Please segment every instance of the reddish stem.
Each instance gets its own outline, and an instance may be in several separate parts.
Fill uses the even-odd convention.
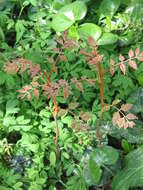
[[[101,145],[102,135],[101,136],[99,129],[100,131],[100,127],[103,115],[104,102],[103,97],[103,79],[102,70],[100,64],[101,63],[97,63],[97,67],[99,75],[100,85],[100,94],[101,108],[101,114],[99,119],[98,122],[96,130],[96,135],[99,142],[99,145]]]
[[[100,87],[100,97],[101,105],[101,109],[102,111],[104,106],[103,93],[103,81],[102,70],[100,64],[101,63],[97,63],[98,73],[99,73]]]

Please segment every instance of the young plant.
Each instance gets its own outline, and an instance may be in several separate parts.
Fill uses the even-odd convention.
[[[19,89],[20,95],[20,99],[24,99],[26,96],[28,101],[30,101],[32,93],[36,97],[37,101],[41,90],[46,96],[53,101],[54,110],[52,111],[56,126],[56,136],[55,140],[57,156],[58,154],[58,125],[57,121],[58,113],[60,109],[57,103],[57,98],[62,88],[64,98],[67,99],[72,93],[72,83],[82,92],[83,92],[82,82],[85,81],[90,85],[94,85],[94,81],[99,82],[100,88],[100,96],[101,112],[96,128],[96,135],[100,145],[101,144],[102,138],[102,134],[100,134],[100,127],[103,117],[105,111],[109,111],[110,108],[113,108],[117,110],[117,112],[113,114],[113,125],[117,124],[120,128],[124,127],[125,130],[128,127],[132,127],[136,124],[132,121],[138,118],[134,115],[128,112],[132,106],[128,104],[122,105],[120,109],[115,106],[121,101],[113,101],[112,105],[104,103],[103,85],[103,78],[106,73],[102,67],[102,60],[104,55],[101,55],[99,51],[98,52],[98,47],[96,43],[92,38],[88,38],[87,45],[82,45],[81,40],[77,42],[73,40],[68,38],[68,33],[64,32],[62,36],[57,38],[57,46],[54,50],[55,56],[49,59],[49,61],[52,65],[51,69],[47,75],[47,71],[38,64],[34,64],[30,61],[23,59],[17,59],[10,63],[7,63],[5,67],[5,71],[9,73],[15,74],[17,73],[22,74],[27,70],[31,77],[32,81],[29,85],[24,86],[20,91]],[[76,52],[76,58],[81,58],[81,56],[84,56],[84,60],[91,69],[98,73],[99,78],[91,79],[87,79],[84,75],[80,79],[74,78],[70,78],[70,80],[66,81],[63,79],[59,79],[56,81],[52,81],[50,80],[52,73],[56,71],[58,76],[58,68],[57,66],[59,61],[63,62],[63,64],[67,61],[68,57],[66,55],[66,50],[69,49]],[[118,66],[123,74],[127,73],[126,72],[126,64],[129,63],[129,66],[134,69],[137,69],[137,66],[135,60],[143,61],[143,52],[141,52],[137,49],[134,56],[133,49],[128,52],[129,58],[127,59],[122,55],[119,56],[119,63],[115,64],[115,62],[111,59],[111,66],[109,70],[113,76]],[[75,117],[75,113],[69,110],[68,111]],[[78,117],[82,118],[81,116]]]

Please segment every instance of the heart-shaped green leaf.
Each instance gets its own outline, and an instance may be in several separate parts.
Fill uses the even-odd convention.
[[[76,2],[67,5],[60,9],[58,13],[53,17],[52,25],[53,29],[57,32],[61,32],[69,28],[75,21],[80,20],[85,17],[87,10],[86,6],[83,2],[79,1],[74,1]]]
[[[113,181],[113,185],[112,183],[113,190],[129,190],[129,188],[134,187],[143,187],[143,147],[138,148],[138,149],[131,152],[127,155],[125,160],[126,164],[125,168],[115,176],[115,177]]]
[[[108,33],[104,33],[102,36],[97,42],[98,45],[108,45],[116,43],[118,40],[118,36],[116,34]]]
[[[82,24],[79,28],[78,31],[81,38],[83,38],[87,39],[88,37],[92,37],[96,42],[98,40],[102,33],[102,31],[100,27],[92,23],[84,23],[86,24]]]

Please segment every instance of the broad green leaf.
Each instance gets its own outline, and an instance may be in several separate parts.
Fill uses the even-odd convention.
[[[71,19],[74,19],[76,22],[76,20],[80,20],[84,18],[86,14],[87,10],[86,5],[81,1],[76,1],[72,3],[63,7],[64,8],[61,8],[59,12],[63,13],[64,15]]]
[[[101,37],[97,42],[98,45],[108,45],[116,43],[118,39],[118,36],[114,34],[110,33],[104,33]]]
[[[83,38],[87,39],[88,37],[92,37],[96,42],[98,40],[102,33],[102,31],[100,27],[92,23],[87,23],[80,25],[80,26],[78,30],[80,37]]]
[[[50,152],[49,161],[50,159],[50,165],[54,167],[55,167],[56,161],[56,156],[55,152],[51,151],[53,152]]]
[[[57,32],[61,32],[69,28],[75,21],[80,20],[86,15],[87,10],[86,6],[83,2],[79,1],[74,1],[76,2],[67,5],[60,9],[58,13],[53,17],[52,25],[53,29]]]
[[[89,161],[89,177],[90,175],[92,180],[95,184],[99,184],[98,183],[101,177],[102,172],[101,167],[102,166],[107,165],[111,165],[115,164],[118,159],[118,154],[117,150],[109,146],[101,146],[103,147],[96,148],[94,152],[91,153]]]
[[[91,157],[89,164],[89,173],[93,182],[96,184],[98,184],[99,181],[101,177],[102,173],[102,171],[99,165],[95,163],[95,162]]]
[[[138,149],[131,152],[126,156],[125,161],[125,168],[114,177],[113,184],[112,183],[113,190],[128,190],[132,187],[143,187],[143,147],[138,148]]]
[[[94,152],[91,153],[91,159],[95,161],[94,162],[101,166],[102,164],[109,165],[115,164],[115,162],[116,162],[118,158],[118,154],[117,150],[109,146],[101,146],[103,147],[96,148]]]
[[[101,15],[107,16],[111,16],[112,17],[116,12],[120,5],[120,0],[103,0],[100,5],[99,11]]]
[[[61,32],[67,29],[74,23],[74,19],[71,19],[63,14],[64,13],[59,13],[55,15],[53,19],[52,24],[53,29],[57,32]]]

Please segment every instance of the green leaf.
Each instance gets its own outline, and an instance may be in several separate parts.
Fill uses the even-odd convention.
[[[15,117],[9,116],[8,117],[4,117],[3,121],[3,125],[7,126],[7,127],[11,125],[15,125],[16,124]]]
[[[143,87],[143,72],[139,73],[139,75],[138,73],[137,78],[139,85]]]
[[[62,13],[59,13],[55,15],[53,19],[52,24],[53,29],[57,32],[61,32],[69,28],[74,22],[74,20],[69,18]]]
[[[22,37],[25,31],[25,28],[23,24],[23,21],[20,20],[19,19],[15,25],[16,35],[16,43],[19,42],[19,41]]]
[[[100,167],[106,165],[111,165],[115,164],[118,159],[118,154],[117,150],[109,146],[101,146],[103,147],[96,148],[94,152],[91,153],[89,163],[89,177],[90,175],[92,180],[95,184],[99,184],[98,183],[101,177],[102,171]]]
[[[79,1],[74,1],[76,2],[67,5],[60,9],[58,13],[53,17],[52,25],[53,29],[57,32],[61,32],[69,28],[75,21],[80,20],[86,15],[87,10],[86,6],[83,2]]]
[[[15,107],[18,105],[19,101],[17,100],[9,100],[6,105],[6,116],[10,114],[13,114],[18,113],[19,109],[20,108]]]
[[[32,5],[35,6],[37,5],[37,0],[29,0]]]
[[[122,149],[123,147],[124,152],[129,153],[132,149],[133,148],[131,144],[129,144],[127,140],[123,139],[121,143],[122,145]]]
[[[67,159],[71,158],[70,157],[68,153],[64,152],[63,151],[62,156],[65,157]]]
[[[133,22],[134,21],[141,19],[142,19],[143,13],[143,4],[142,0],[134,0],[132,1],[131,2],[129,6],[128,6],[125,12],[126,13],[132,17],[133,18]]]
[[[50,159],[50,165],[54,167],[55,167],[56,163],[56,156],[55,152],[51,151],[53,152],[50,152],[49,161]]]
[[[1,27],[0,28],[0,40],[4,41],[5,40],[5,36],[3,31]]]
[[[111,16],[112,17],[116,12],[120,5],[120,0],[103,0],[100,5],[99,10],[100,14],[106,16]]]
[[[30,20],[35,21],[41,21],[42,18],[47,16],[47,14],[43,9],[39,9],[38,6],[31,6],[30,8],[29,6],[28,12],[28,16]]]
[[[125,164],[126,164],[125,168],[114,177],[113,184],[112,183],[113,190],[129,190],[129,188],[136,187],[142,187],[143,185],[143,147],[138,148],[138,149],[131,152],[126,156],[125,160]]]
[[[4,84],[5,80],[6,80],[6,76],[4,72],[0,71],[0,85]]]
[[[71,127],[72,123],[72,119],[73,121],[72,117],[68,116],[64,117],[62,117],[61,120],[63,123],[68,125],[68,127]]]
[[[118,36],[116,34],[108,33],[104,33],[101,38],[97,41],[97,45],[108,45],[116,43],[118,39]]]
[[[132,111],[136,113],[136,114],[143,111],[143,88],[140,88],[137,90],[133,93],[132,93],[130,97],[133,105],[132,107]]]
[[[14,131],[23,131],[27,132],[28,131],[32,128],[34,127],[31,125],[13,125],[15,126],[10,126],[9,128],[9,132]]]
[[[18,116],[16,119],[17,123],[21,125],[24,125],[29,123],[30,121],[30,119],[24,119],[24,115],[20,115],[22,116]]]
[[[80,26],[78,30],[80,37],[83,38],[88,39],[88,37],[92,37],[95,41],[98,40],[102,33],[102,31],[100,27],[92,23],[87,23],[80,25]]]
[[[65,5],[71,3],[71,0],[61,0],[63,1],[59,0],[55,0],[52,2],[52,6],[53,6],[55,10],[59,10],[61,8]]]
[[[102,173],[102,171],[99,165],[97,165],[93,159],[90,159],[89,166],[89,172],[93,182],[96,184],[98,184],[99,181],[101,177]]]
[[[96,148],[94,152],[91,153],[91,159],[95,161],[95,163],[97,163],[99,165],[105,164],[106,165],[110,165],[115,164],[115,163],[118,159],[118,154],[117,150],[109,146],[101,146],[103,147]]]

